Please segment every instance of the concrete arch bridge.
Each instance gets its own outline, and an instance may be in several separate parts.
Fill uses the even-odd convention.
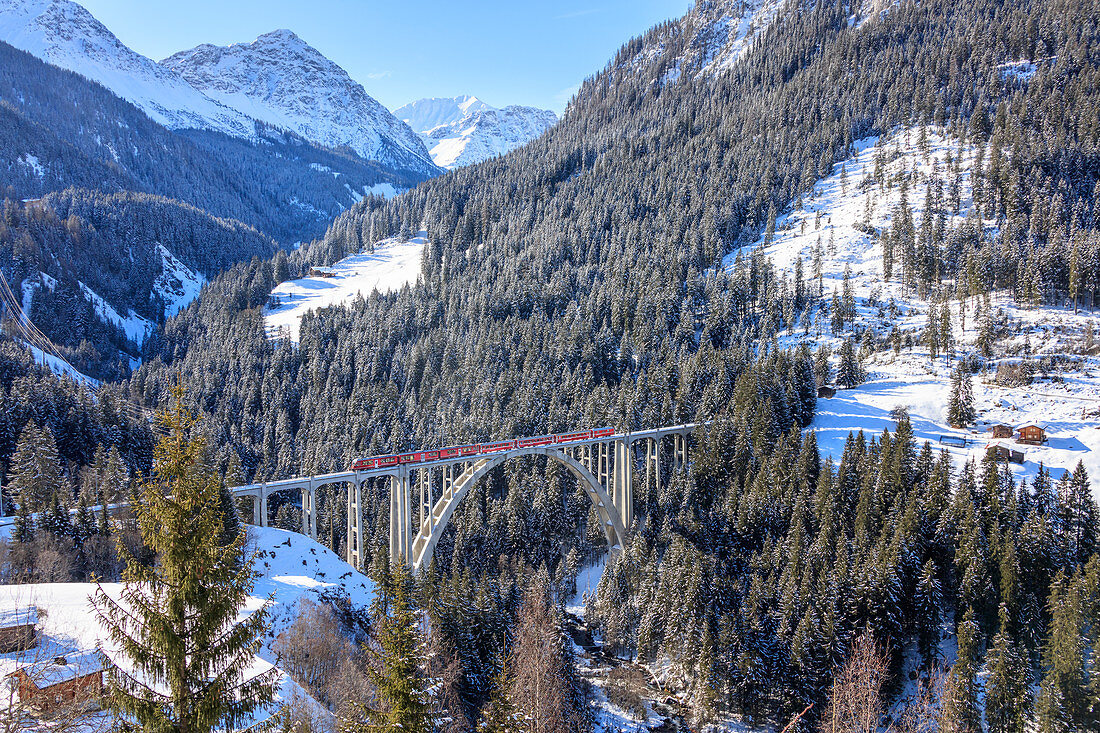
[[[622,548],[633,523],[633,491],[635,471],[644,472],[646,483],[654,479],[659,491],[663,472],[684,470],[688,461],[688,437],[697,430],[700,424],[686,424],[554,443],[536,437],[480,446],[491,451],[467,456],[437,457],[447,451],[427,451],[419,462],[236,486],[229,489],[234,496],[253,499],[253,524],[268,526],[268,497],[279,491],[300,491],[303,511],[302,533],[317,539],[317,491],[325,485],[347,484],[348,517],[347,528],[347,562],[358,568],[366,553],[363,513],[363,487],[373,480],[389,483],[390,511],[390,562],[406,562],[416,573],[429,566],[437,544],[458,505],[482,477],[511,458],[542,455],[563,465],[577,480],[597,509],[610,549]]]

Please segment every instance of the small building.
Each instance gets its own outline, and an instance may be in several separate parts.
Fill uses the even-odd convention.
[[[336,277],[336,273],[332,271],[314,267],[309,270],[308,276],[311,277],[332,278]]]
[[[1009,439],[1013,438],[1015,431],[1013,426],[1005,424],[996,424],[991,427],[990,432],[994,439]]]
[[[37,645],[38,639],[37,629],[38,619],[37,608],[30,608],[9,610],[0,614],[0,654],[4,654],[23,651],[33,648]]]
[[[826,399],[835,397],[836,389],[831,387],[823,386],[818,388],[818,398]]]
[[[1030,422],[1016,426],[1017,442],[1033,445],[1040,445],[1046,442],[1045,427],[1044,423]]]
[[[1023,464],[1024,460],[1024,452],[1018,449],[1011,444],[1001,441],[993,441],[986,445],[986,452],[994,457],[998,460],[1002,460],[1019,464]]]
[[[99,651],[91,650],[62,655],[46,661],[29,664],[7,675],[10,684],[14,685],[21,701],[46,713],[66,705],[77,705],[97,708],[103,691],[103,662]]]

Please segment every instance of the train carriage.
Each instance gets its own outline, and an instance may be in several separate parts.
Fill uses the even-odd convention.
[[[480,444],[479,446],[481,455],[482,454],[499,452],[507,450],[513,450],[516,446],[516,440],[511,440],[507,441],[500,441]]]
[[[554,444],[556,435],[542,435],[544,436],[539,436],[523,438],[517,440],[517,447],[522,448],[550,445]]]

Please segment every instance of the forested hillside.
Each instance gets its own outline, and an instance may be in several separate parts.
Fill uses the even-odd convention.
[[[908,419],[900,412],[887,433],[853,436],[839,462],[821,461],[810,432],[821,371],[808,347],[783,351],[777,336],[833,310],[845,334],[848,305],[822,306],[821,291],[777,271],[759,249],[722,266],[729,252],[773,236],[777,220],[868,136],[933,125],[980,153],[969,180],[984,229],[940,230],[898,218],[884,236],[906,286],[919,295],[968,297],[999,288],[1035,305],[1096,292],[1100,80],[1097,8],[1089,1],[951,3],[902,2],[863,18],[843,4],[794,2],[781,7],[741,58],[721,74],[668,74],[684,48],[672,23],[627,44],[606,69],[588,80],[557,126],[517,152],[431,180],[393,200],[365,199],[288,259],[251,260],[214,279],[200,300],[169,321],[127,387],[136,402],[159,403],[180,378],[207,421],[220,465],[255,480],[344,469],[355,455],[610,424],[625,429],[694,420],[714,422],[695,448],[690,473],[638,492],[638,524],[630,546],[611,563],[588,615],[621,654],[672,670],[697,722],[739,715],[754,723],[781,724],[813,702],[812,722],[826,715],[830,685],[862,630],[870,630],[886,655],[892,693],[956,660],[942,697],[946,730],[1021,730],[1032,713],[1045,730],[1080,730],[1095,725],[1096,658],[1082,652],[1097,642],[1096,509],[1085,469],[1019,483],[992,461],[958,471],[929,447],[916,445]],[[534,459],[501,468],[471,494],[436,550],[437,565],[424,587],[425,608],[458,663],[453,721],[471,723],[500,686],[492,681],[524,578],[541,566],[565,585],[586,555],[604,549],[595,516],[565,473]],[[390,237],[429,234],[419,284],[304,317],[298,345],[267,338],[261,310],[275,284]],[[895,345],[863,330],[844,339],[842,387],[860,382],[858,361]],[[389,499],[370,495],[371,570],[385,578]],[[335,550],[343,544],[344,504],[330,489],[322,496],[320,533]],[[300,527],[295,506],[283,504],[276,521]]]

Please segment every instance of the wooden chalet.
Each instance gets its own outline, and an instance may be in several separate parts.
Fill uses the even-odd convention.
[[[37,608],[26,608],[7,611],[0,614],[0,654],[5,654],[24,651],[36,647],[38,640],[37,630],[38,618]]]
[[[1016,426],[1017,442],[1032,445],[1040,445],[1046,442],[1047,438],[1045,433],[1046,425],[1036,422],[1029,422]]]
[[[1013,445],[1003,441],[995,440],[986,445],[986,452],[997,459],[1019,464],[1024,464],[1024,451],[1020,450]]]
[[[17,690],[20,701],[45,713],[70,705],[97,707],[103,691],[103,661],[98,651],[92,650],[55,657],[47,661],[28,664],[7,675],[9,682]]]
[[[1005,424],[996,424],[991,427],[990,432],[994,439],[1010,439],[1014,437],[1015,431],[1013,426]]]

